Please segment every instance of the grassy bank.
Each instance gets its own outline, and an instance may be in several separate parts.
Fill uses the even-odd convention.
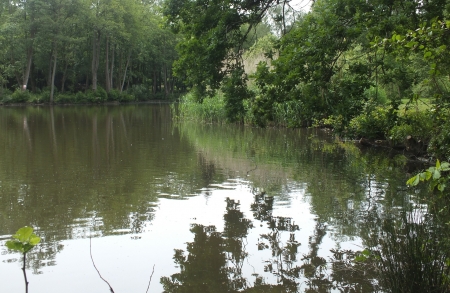
[[[75,93],[67,92],[55,94],[53,104],[93,104],[111,102],[118,102],[122,103],[155,100],[170,99],[174,99],[179,96],[174,94],[167,96],[161,93],[153,94],[146,89],[140,86],[136,86],[127,91],[121,92],[114,89],[108,92],[99,86],[96,91],[90,90]],[[35,93],[28,91],[17,90],[13,92],[4,89],[0,94],[0,104],[4,105],[13,104],[46,104],[50,103],[50,90],[45,90]]]

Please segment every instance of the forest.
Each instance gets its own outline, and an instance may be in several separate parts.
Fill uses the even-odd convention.
[[[158,4],[151,1],[119,0],[96,1],[74,0],[25,0],[0,1],[0,101],[7,103],[29,102],[34,103],[96,103],[108,101],[136,101],[166,97],[173,93],[181,84],[172,74],[171,64],[176,57],[175,44],[178,38],[166,27]]]

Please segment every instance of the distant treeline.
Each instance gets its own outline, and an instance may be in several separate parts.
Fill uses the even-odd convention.
[[[170,30],[164,28],[159,6],[152,1],[122,0],[32,0],[21,1],[0,0],[0,102],[16,102],[30,101],[30,96],[38,102],[61,102],[65,99],[76,101],[83,98],[85,102],[105,99],[110,100],[139,100],[165,96],[184,90],[182,83],[172,75],[172,64],[177,55],[175,51],[176,37]],[[98,89],[102,89],[100,94],[94,94]],[[23,92],[13,94],[14,90]],[[82,93],[76,98],[75,93]]]

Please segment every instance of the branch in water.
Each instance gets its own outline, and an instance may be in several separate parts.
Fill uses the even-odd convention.
[[[113,289],[107,280],[104,279],[101,275],[95,264],[92,254],[91,235],[89,238],[90,238],[90,255],[93,265],[101,279],[108,285],[111,293],[115,293]]]

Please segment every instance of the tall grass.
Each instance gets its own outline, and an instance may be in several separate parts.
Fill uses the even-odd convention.
[[[189,93],[182,97],[179,102],[177,114],[177,118],[181,120],[188,120],[206,123],[221,123],[226,121],[225,103],[223,94],[219,92],[212,97],[208,98],[204,98],[202,103],[199,103],[195,98],[193,94]]]
[[[378,247],[375,251],[375,255],[377,260],[381,285],[390,292],[421,293],[431,292],[442,293],[450,291],[449,280],[450,267],[449,266],[450,256],[448,232],[446,232],[448,228],[438,223],[428,215],[422,215],[416,211],[405,216],[403,221],[393,220],[385,220],[383,227],[384,231],[382,237],[378,241]]]

